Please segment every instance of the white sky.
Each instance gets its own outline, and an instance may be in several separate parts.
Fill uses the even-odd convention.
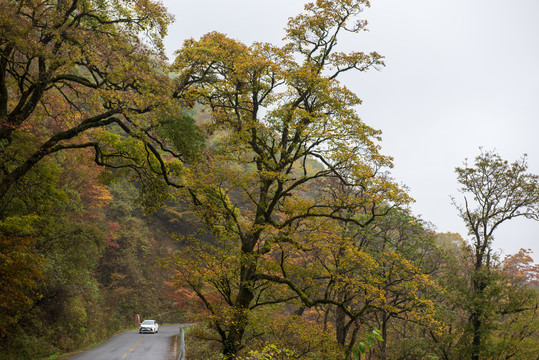
[[[439,232],[457,232],[467,239],[466,230],[450,200],[450,195],[458,197],[454,168],[462,165],[465,158],[473,160],[482,146],[485,150],[497,150],[503,158],[512,162],[526,152],[530,171],[539,175],[539,0],[515,0],[510,2],[498,0],[371,0],[372,6],[362,14],[369,22],[369,30],[342,42],[343,49],[369,52],[375,50],[386,57],[386,67],[379,71],[347,75],[340,80],[358,94],[364,103],[357,110],[367,124],[383,131],[382,153],[394,156],[395,168],[391,171],[397,181],[408,186],[416,202],[412,207],[415,214],[432,223]],[[304,0],[163,0],[175,19],[165,43],[169,57],[188,38],[198,38],[207,32],[218,31],[247,44],[258,41],[280,44],[288,18],[303,11]],[[539,222],[516,219],[501,227],[495,235],[494,248],[506,254],[517,252],[521,248],[532,248],[535,260],[539,259]]]

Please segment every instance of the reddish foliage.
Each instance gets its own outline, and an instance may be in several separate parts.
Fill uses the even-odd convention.
[[[539,287],[539,264],[534,263],[534,260],[531,255],[533,253],[531,249],[521,249],[518,253],[511,255],[507,255],[504,260],[504,270],[514,278],[518,284],[535,286]]]

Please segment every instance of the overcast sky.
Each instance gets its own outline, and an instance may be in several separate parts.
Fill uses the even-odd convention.
[[[395,179],[408,187],[416,202],[412,207],[415,214],[432,223],[439,232],[457,232],[467,239],[466,230],[450,200],[450,195],[458,197],[454,168],[479,154],[479,147],[497,151],[505,160],[514,161],[526,152],[530,171],[539,175],[539,0],[515,0],[510,2],[497,0],[371,0],[372,6],[361,14],[369,23],[369,30],[340,43],[344,49],[360,51],[376,51],[385,56],[386,67],[378,71],[348,75],[340,80],[360,96],[364,103],[357,109],[366,124],[383,131],[382,152],[394,157],[395,168],[391,171]],[[247,44],[258,41],[280,44],[288,18],[302,12],[305,0],[163,0],[176,19],[165,42],[170,59],[186,38],[198,38],[207,32],[218,31]],[[515,253],[521,248],[532,248],[536,262],[539,258],[539,222],[528,220],[514,220],[501,227],[495,234],[494,248],[505,254]]]

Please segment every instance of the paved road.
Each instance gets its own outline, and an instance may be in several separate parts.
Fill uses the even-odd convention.
[[[90,350],[71,357],[67,360],[172,360],[176,358],[176,351],[180,351],[175,346],[175,341],[179,331],[179,325],[170,325],[166,326],[160,326],[158,334],[139,334],[138,330],[134,330],[119,334],[115,336],[108,341]]]

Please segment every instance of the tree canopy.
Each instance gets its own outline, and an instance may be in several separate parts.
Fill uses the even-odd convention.
[[[311,221],[345,221],[363,227],[395,207],[405,206],[411,199],[384,172],[392,166],[391,158],[379,153],[380,132],[366,125],[358,116],[354,108],[361,100],[338,81],[339,76],[350,70],[364,71],[374,66],[383,66],[382,57],[376,53],[337,53],[337,40],[343,32],[359,33],[367,23],[356,19],[368,1],[322,1],[306,4],[305,13],[289,20],[285,45],[280,48],[270,44],[258,43],[248,46],[214,31],[197,40],[187,40],[178,52],[173,67],[177,89],[175,94],[187,107],[196,103],[207,107],[213,116],[205,128],[214,137],[205,163],[191,169],[193,189],[201,195],[196,210],[212,229],[218,240],[230,244],[239,258],[229,265],[237,283],[232,294],[222,294],[230,307],[230,322],[215,321],[226,355],[233,358],[241,348],[253,304],[259,304],[259,285],[268,282],[287,284],[309,308],[319,301],[330,302],[334,300],[309,300],[289,278],[266,272],[261,265],[261,258],[274,256],[273,252],[288,243],[296,244],[298,234]],[[200,288],[191,285],[210,310],[214,308]]]
[[[460,190],[463,194],[464,205],[456,205],[460,216],[463,220],[472,238],[471,243],[474,254],[473,262],[474,268],[471,279],[470,320],[470,325],[472,329],[471,358],[477,360],[489,355],[488,343],[492,330],[492,323],[500,311],[492,310],[493,298],[496,291],[501,291],[496,287],[495,256],[493,248],[494,233],[502,224],[515,218],[522,217],[534,220],[539,220],[539,176],[527,172],[528,167],[525,156],[518,160],[510,163],[495,152],[482,151],[475,159],[471,167],[466,161],[464,167],[455,169],[458,182],[462,185]],[[533,305],[516,306],[512,311],[517,313],[528,309],[533,309]],[[529,298],[521,293],[522,299]]]
[[[37,163],[46,157],[64,150],[88,148],[93,150],[95,163],[113,168],[129,168],[136,171],[141,182],[151,184],[157,176],[170,184],[177,185],[168,175],[178,171],[178,165],[171,168],[162,154],[167,153],[179,159],[188,158],[196,147],[197,137],[195,132],[187,131],[192,137],[169,136],[171,140],[164,140],[156,129],[160,124],[175,123],[178,132],[194,126],[192,121],[171,98],[173,90],[163,52],[162,39],[172,18],[160,3],[153,1],[84,1],[45,0],[41,1],[3,1],[0,5],[0,53],[0,154],[2,161],[2,171],[0,175],[0,195],[3,199]]]

